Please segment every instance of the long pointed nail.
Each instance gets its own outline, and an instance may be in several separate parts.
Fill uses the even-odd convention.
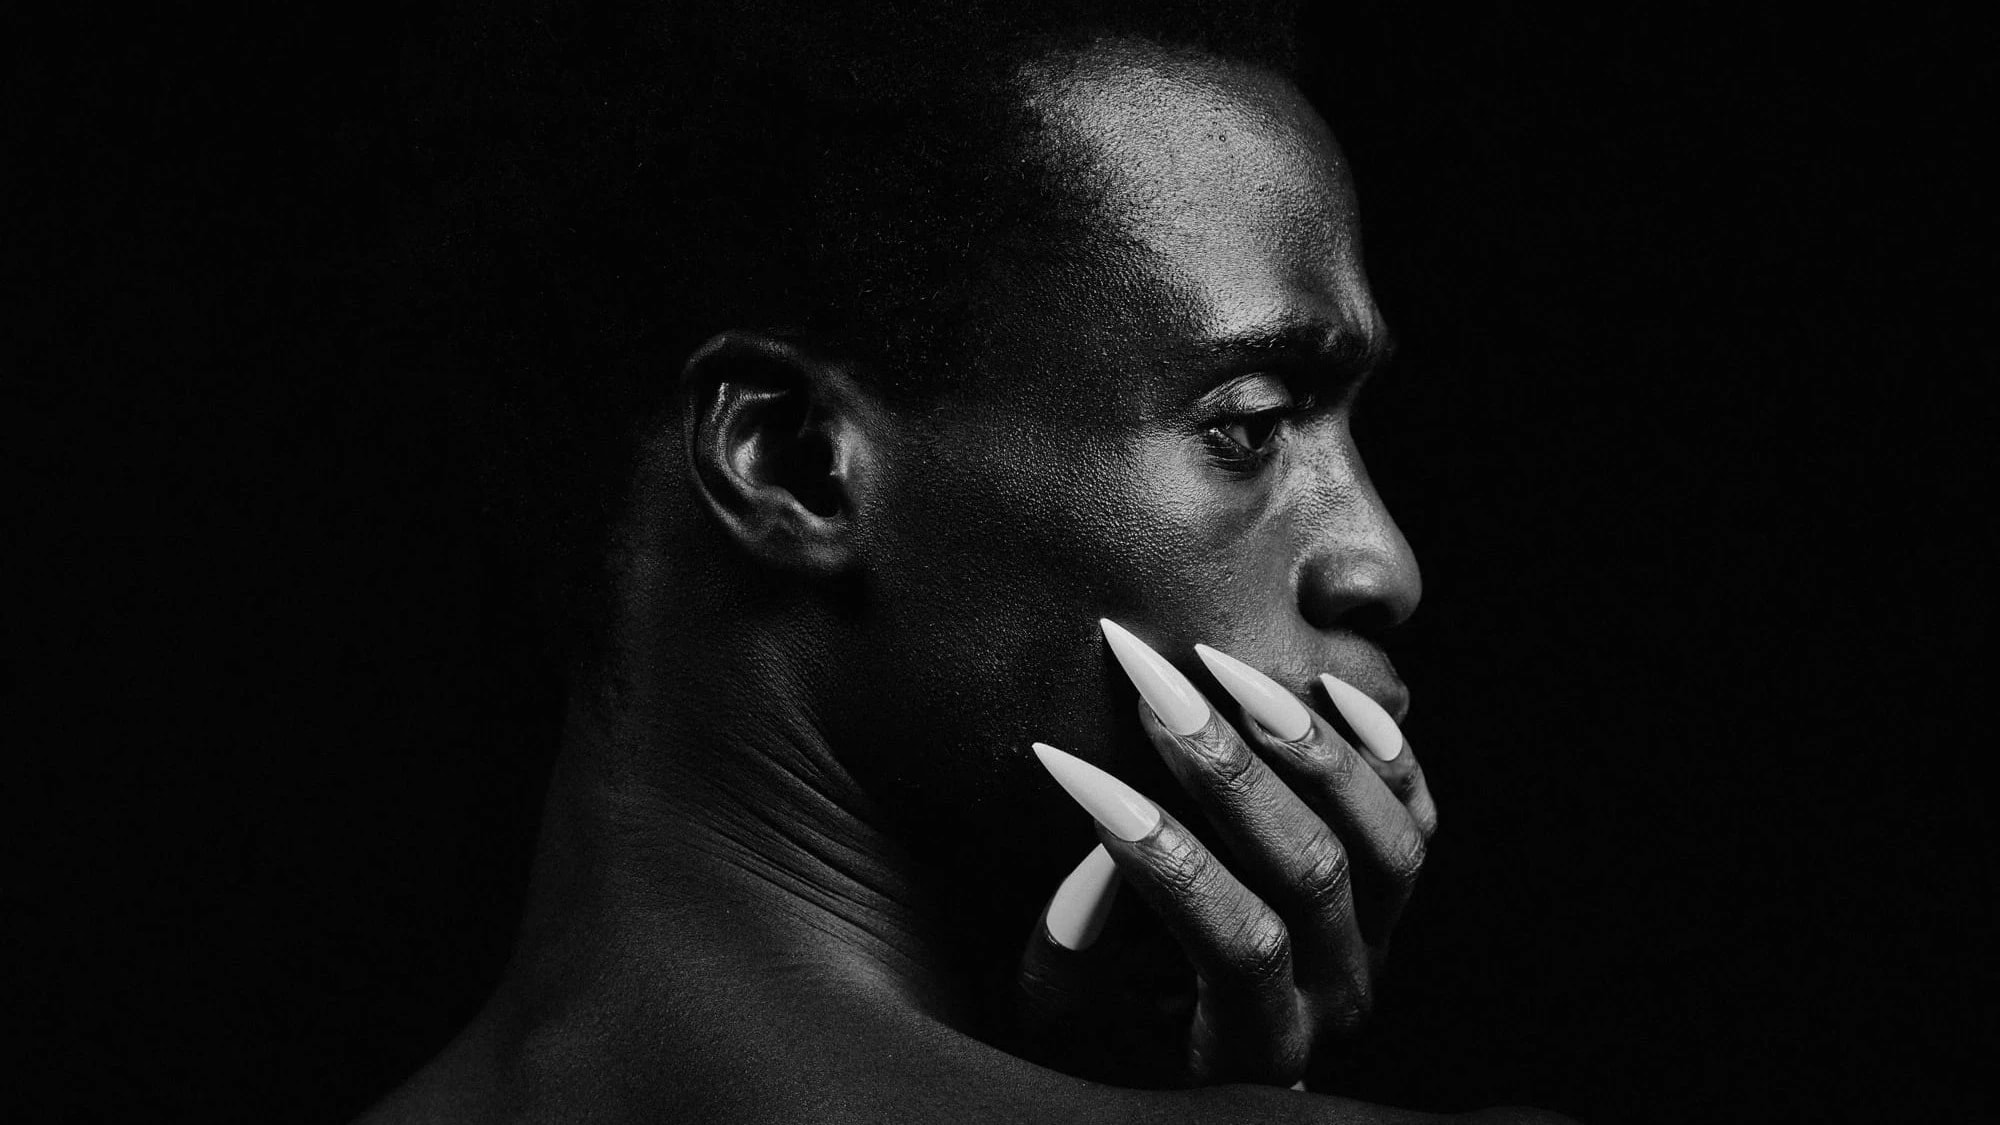
[[[1250,715],[1258,724],[1275,737],[1285,741],[1295,741],[1304,737],[1312,728],[1311,713],[1291,693],[1262,673],[1237,659],[1204,644],[1196,644],[1195,652],[1222,686]]]
[[[1122,627],[1108,619],[1100,619],[1100,626],[1118,661],[1139,692],[1163,724],[1175,734],[1184,736],[1199,732],[1209,721],[1209,709],[1206,701],[1195,687],[1163,657]]]
[[[1038,759],[1067,793],[1107,830],[1122,840],[1136,841],[1150,834],[1159,825],[1161,813],[1153,803],[1105,771],[1049,745],[1037,742],[1032,745]]]
[[[1321,674],[1321,681],[1338,710],[1373,755],[1383,761],[1392,761],[1401,754],[1405,739],[1396,723],[1381,706],[1363,692],[1329,674]]]
[[[1074,952],[1090,948],[1100,935],[1114,903],[1119,884],[1117,869],[1106,848],[1100,844],[1065,878],[1048,906],[1045,925],[1050,938],[1058,944]]]

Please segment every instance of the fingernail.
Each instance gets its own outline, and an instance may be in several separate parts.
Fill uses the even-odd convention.
[[[1208,723],[1209,707],[1199,691],[1163,657],[1122,627],[1108,619],[1100,619],[1101,629],[1123,669],[1164,726],[1177,735],[1192,735]]]
[[[1400,755],[1404,744],[1403,735],[1395,722],[1382,707],[1366,694],[1329,674],[1321,674],[1320,679],[1339,712],[1374,756],[1383,761],[1391,761]]]
[[[1204,644],[1195,644],[1196,653],[1221,685],[1250,715],[1256,722],[1275,737],[1285,741],[1295,741],[1304,737],[1312,728],[1311,713],[1293,695],[1267,676],[1237,659]]]
[[[1065,878],[1048,906],[1045,923],[1049,938],[1071,951],[1081,951],[1091,946],[1099,937],[1113,905],[1119,884],[1117,867],[1101,843]]]
[[[1160,813],[1153,803],[1105,771],[1047,744],[1035,743],[1032,748],[1043,765],[1072,798],[1112,834],[1125,841],[1136,841],[1150,834],[1159,825]]]

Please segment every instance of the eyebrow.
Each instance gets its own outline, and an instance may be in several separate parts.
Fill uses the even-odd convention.
[[[1342,323],[1315,319],[1280,321],[1197,342],[1188,349],[1188,358],[1203,366],[1243,372],[1261,366],[1308,367],[1325,376],[1341,378],[1364,378],[1389,362],[1398,347],[1394,335],[1378,320],[1368,329]]]

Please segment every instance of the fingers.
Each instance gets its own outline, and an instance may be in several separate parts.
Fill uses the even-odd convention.
[[[1052,747],[1036,743],[1035,751],[1054,778],[1098,821],[1107,854],[1183,950],[1198,977],[1198,998],[1187,1044],[1196,1081],[1253,1081],[1287,1085],[1301,1075],[1312,1043],[1309,1017],[1295,984],[1291,935],[1276,912],[1246,887],[1181,824],[1104,771]]]
[[[1171,770],[1228,843],[1231,853],[1247,866],[1253,885],[1282,906],[1303,912],[1311,928],[1343,938],[1353,929],[1345,850],[1324,823],[1255,755],[1178,670],[1131,634],[1108,620],[1101,623],[1114,653],[1142,696],[1141,722]],[[1259,700],[1292,704],[1279,726],[1310,728],[1309,714],[1282,690],[1264,680],[1270,689]]]
[[[1215,828],[1245,881],[1278,911],[1288,926],[1300,962],[1299,984],[1313,996],[1315,1012],[1343,1032],[1357,1030],[1372,1003],[1371,951],[1357,920],[1349,851],[1324,818],[1287,785],[1162,657],[1111,622],[1104,629],[1115,654],[1142,695],[1141,722],[1163,759]],[[1314,718],[1282,688],[1224,657],[1225,671],[1278,729],[1313,738]],[[1354,789],[1372,800],[1352,802],[1361,812],[1351,819],[1361,831],[1349,834],[1370,850],[1380,850],[1375,838],[1408,827],[1408,813],[1374,774],[1357,767],[1350,772],[1362,783]]]
[[[1426,858],[1429,836],[1414,813],[1324,720],[1315,715],[1313,727],[1305,738],[1290,742],[1279,741],[1249,722],[1245,736],[1293,791],[1321,816],[1342,827],[1341,834],[1353,858],[1358,917],[1363,935],[1370,945],[1384,945],[1414,890]]]
[[[1134,896],[1119,892],[1123,880],[1105,847],[1099,844],[1062,881],[1027,941],[996,1033],[1011,1038],[1014,1053],[1081,1077],[1122,1085],[1170,1086],[1186,1082],[1187,1032],[1195,1002],[1194,981],[1185,952],[1146,913]],[[1122,897],[1131,904],[1120,919],[1111,918]]]
[[[1367,701],[1367,713],[1350,701],[1346,709],[1362,714],[1365,723],[1349,722],[1369,736],[1367,752],[1359,751],[1319,716],[1303,706],[1286,689],[1254,669],[1206,645],[1196,645],[1196,653],[1225,690],[1243,706],[1249,720],[1241,724],[1244,739],[1317,814],[1340,827],[1341,838],[1354,858],[1358,918],[1369,945],[1383,946],[1413,891],[1422,867],[1430,833],[1424,820],[1391,787],[1400,783],[1430,809],[1429,824],[1434,826],[1436,816],[1412,753],[1393,721],[1371,700],[1336,680],[1341,690]],[[1236,733],[1224,723],[1218,731],[1198,733],[1179,745],[1156,740],[1163,754],[1171,757],[1190,740],[1228,738]]]
[[[1117,868],[1101,843],[1090,852],[1062,883],[1048,905],[1043,918],[1044,930],[1050,940],[1063,949],[1082,952],[1094,945],[1108,919],[1118,888]]]
[[[1222,686],[1242,705],[1252,721],[1242,724],[1263,760],[1228,723],[1213,715],[1201,695],[1172,665],[1117,624],[1101,623],[1114,653],[1146,701],[1140,716],[1163,758],[1245,866],[1252,886],[1315,936],[1304,963],[1339,990],[1367,977],[1365,952],[1354,938],[1356,906],[1350,893],[1348,853],[1352,853],[1362,932],[1370,944],[1383,945],[1414,888],[1428,839],[1421,825],[1373,765],[1403,779],[1416,778],[1399,729],[1381,708],[1344,683],[1332,681],[1345,694],[1366,700],[1366,711],[1349,699],[1342,702],[1359,718],[1372,752],[1363,755],[1280,685],[1254,669],[1204,644],[1194,650]],[[1282,781],[1263,765],[1266,760],[1286,776]],[[1338,839],[1327,824],[1339,825]]]
[[[1358,915],[1363,933],[1371,945],[1384,946],[1418,882],[1435,822],[1435,811],[1412,753],[1397,732],[1400,753],[1394,762],[1385,763],[1371,753],[1357,750],[1322,718],[1313,713],[1305,736],[1288,740],[1276,737],[1254,718],[1242,724],[1244,736],[1313,810],[1337,825],[1354,858]],[[1381,776],[1386,767],[1395,767],[1416,807],[1392,790],[1394,780]],[[1219,677],[1236,694],[1230,680]]]
[[[1383,942],[1412,891],[1426,840],[1405,806],[1344,739],[1281,686],[1245,664],[1202,644],[1195,650],[1217,680],[1252,716],[1244,725],[1265,752],[1260,759],[1228,723],[1213,715],[1198,691],[1162,657],[1113,622],[1102,623],[1114,653],[1146,701],[1140,717],[1160,754],[1247,870],[1251,885],[1315,935],[1305,964],[1335,986],[1366,977],[1364,943],[1356,941],[1354,889],[1362,891],[1367,939]],[[1265,758],[1290,775],[1283,782],[1264,764]],[[1349,851],[1357,868],[1354,888],[1349,879]],[[1402,737],[1388,721],[1399,753]]]
[[[1369,972],[1367,944],[1357,919],[1349,849],[1319,815],[1216,715],[1192,735],[1175,735],[1146,707],[1140,708],[1140,721],[1171,769],[1211,823],[1245,881],[1287,921],[1299,955],[1302,986],[1324,997],[1339,996],[1341,1010],[1365,1011]],[[1383,788],[1382,797],[1400,813],[1400,805]]]
[[[1139,842],[1108,842],[1128,880],[1187,955],[1198,977],[1197,1001],[1188,1040],[1190,1066],[1197,1082],[1250,1081],[1286,1085],[1300,1077],[1311,1052],[1312,1032],[1295,979],[1291,931],[1277,913],[1242,884],[1214,855],[1177,821],[1163,815],[1159,831]]]
[[[1374,964],[1414,886],[1437,815],[1419,764],[1392,718],[1364,694],[1328,675],[1322,684],[1351,737],[1303,704],[1293,693],[1255,670],[1203,645],[1195,650],[1221,685],[1243,707],[1244,721],[1233,727],[1176,668],[1115,623],[1103,621],[1105,637],[1143,699],[1140,725],[1214,829],[1229,867],[1163,810],[1101,770],[1041,743],[1035,750],[1057,781],[1098,820],[1104,847],[1082,863],[1053,898],[1024,965],[1024,982],[1075,1002],[1077,983],[1091,975],[1086,960],[1116,882],[1103,867],[1108,859],[1161,922],[1196,969],[1198,995],[1186,1045],[1198,1081],[1243,1080],[1288,1084],[1298,1076],[1318,1030],[1352,1032],[1370,1010]]]
[[[1096,944],[1118,892],[1117,866],[1100,844],[1066,877],[1050,901],[1023,954],[1016,982],[1017,1016],[1025,1031],[1039,1039],[1058,1035],[1075,1014],[1102,1003],[1107,976],[1088,953]]]
[[[1427,839],[1435,832],[1437,817],[1436,808],[1425,782],[1421,765],[1392,717],[1368,695],[1329,674],[1321,674],[1321,684],[1335,708],[1369,753],[1362,755],[1376,773],[1409,809]]]

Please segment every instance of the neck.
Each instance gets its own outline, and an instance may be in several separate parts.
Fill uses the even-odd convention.
[[[596,980],[646,974],[666,989],[686,986],[679,973],[728,980],[732,964],[749,974],[784,965],[830,987],[889,991],[945,1021],[962,1026],[970,1007],[965,972],[935,928],[940,911],[906,852],[883,828],[878,810],[834,756],[796,679],[782,674],[782,662],[749,660],[724,669],[709,665],[680,676],[651,671],[631,682],[673,685],[658,693],[637,690],[609,709],[574,701],[547,807],[527,914],[510,978],[551,999],[578,979],[579,959],[592,962]]]

